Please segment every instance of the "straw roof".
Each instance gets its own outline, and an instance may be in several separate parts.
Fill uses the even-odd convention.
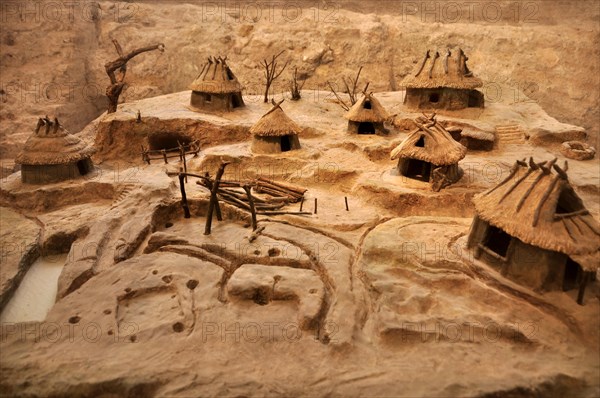
[[[39,118],[36,129],[33,135],[29,137],[25,144],[23,151],[16,158],[16,163],[24,165],[46,165],[67,164],[76,162],[89,157],[95,152],[94,148],[90,147],[76,136],[70,134],[59,122],[55,117],[54,121],[47,118]]]
[[[274,103],[274,106],[257,121],[250,129],[251,133],[257,136],[282,136],[292,134],[299,134],[303,129],[286,115],[280,106],[283,100],[278,103]]]
[[[461,137],[468,137],[484,141],[491,141],[491,142],[495,141],[495,134],[491,132],[481,130],[470,127],[463,127],[461,133]]]
[[[541,248],[566,254],[588,271],[596,270],[600,262],[600,225],[585,208],[581,200],[570,185],[566,172],[568,165],[566,161],[562,169],[555,164],[556,159],[546,162],[536,163],[530,158],[529,162],[516,161],[508,177],[491,189],[474,197],[473,201],[479,217],[526,243]],[[559,203],[564,210],[557,212]],[[563,207],[568,203],[568,208]]]
[[[390,116],[378,100],[370,93],[364,94],[362,99],[354,104],[347,113],[345,117],[351,121],[358,122],[365,122],[382,123]],[[365,107],[366,104],[370,104],[370,108]]]
[[[414,72],[404,80],[404,86],[408,88],[443,88],[466,89],[473,89],[483,85],[481,79],[474,77],[472,73],[466,65],[468,58],[459,47],[455,52],[448,49],[444,51],[427,51],[423,60],[419,62]]]
[[[402,158],[409,159],[416,159],[428,162],[438,166],[442,166],[455,164],[465,157],[467,149],[451,137],[450,133],[440,124],[435,120],[435,113],[428,117],[420,117],[415,120],[417,128],[409,134],[407,138],[391,152],[391,160]],[[417,146],[418,142],[423,142],[423,146]]]
[[[216,57],[209,57],[203,66],[198,76],[191,85],[191,90],[199,92],[215,94],[224,94],[228,93],[241,92],[243,88],[229,67],[226,62],[226,58]]]

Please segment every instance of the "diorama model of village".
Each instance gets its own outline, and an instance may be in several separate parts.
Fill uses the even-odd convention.
[[[386,89],[387,76],[371,64],[352,61],[355,52],[336,41],[314,61],[295,56],[286,41],[288,27],[267,21],[271,41],[253,68],[254,80],[249,81],[245,51],[204,34],[200,47],[170,47],[177,28],[162,35],[135,37],[146,25],[107,26],[96,20],[99,41],[109,56],[93,68],[102,68],[105,108],[76,132],[69,128],[69,114],[48,106],[19,120],[2,117],[4,141],[18,140],[0,183],[2,257],[0,267],[0,396],[369,396],[594,397],[600,395],[600,164],[596,153],[597,131],[556,120],[525,92],[500,98],[491,96],[485,70],[495,56],[461,24],[446,26],[428,40],[412,41],[412,52],[395,54],[389,71],[402,70],[401,79]],[[152,71],[148,66],[168,55],[173,62],[193,55],[186,89],[131,98],[126,95]],[[392,25],[405,17],[339,9],[339,29],[368,22]],[[27,35],[10,23],[2,31],[2,53],[17,57]],[[345,64],[344,73],[327,75],[325,84],[309,86],[318,72],[307,73],[302,62]],[[412,14],[399,31],[432,24]],[[3,101],[15,115],[26,108],[11,101],[9,90],[2,89]],[[172,6],[181,18],[200,9],[200,4]],[[230,36],[246,37],[253,30],[229,22]],[[517,63],[520,55],[516,39],[502,42]],[[364,31],[366,24],[344,40],[373,40]],[[545,68],[548,57],[538,57],[527,67]],[[158,9],[156,4],[140,4],[140,13]],[[598,95],[598,81],[591,77],[588,89]],[[177,20],[164,5],[164,15],[150,17]],[[527,28],[517,24],[515,35],[528,36]],[[44,73],[68,73],[51,66]],[[413,40],[408,32],[393,40]],[[110,2],[102,2],[99,9],[110,10]],[[3,68],[13,63],[2,55]],[[589,3],[591,15],[600,15]],[[562,84],[569,86],[569,71]]]

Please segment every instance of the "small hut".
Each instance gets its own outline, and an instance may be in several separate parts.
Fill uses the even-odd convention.
[[[346,115],[348,122],[348,132],[354,134],[385,134],[384,122],[389,116],[388,114],[379,101],[370,93],[363,93],[363,98],[352,106]]]
[[[568,165],[566,161],[562,168],[556,165],[556,159],[546,162],[536,163],[530,158],[529,162],[517,161],[506,178],[494,187],[474,197],[473,201],[476,211],[468,239],[468,247],[474,249],[474,256],[500,269],[504,275],[532,288],[540,290],[569,290],[579,286],[580,290],[578,302],[582,300],[586,281],[594,277],[600,263],[600,226],[586,208],[570,184],[566,173]]]
[[[231,111],[236,108],[243,107],[244,103],[241,92],[243,88],[229,67],[226,62],[226,58],[216,57],[217,58],[209,57],[207,61],[202,68],[200,73],[191,86],[192,91],[190,104],[193,108],[204,111]]]
[[[23,183],[39,184],[50,183],[71,179],[87,174],[93,170],[91,155],[95,152],[94,148],[89,147],[77,137],[69,133],[59,122],[56,117],[53,121],[46,117],[39,119],[34,134],[26,141],[23,151],[16,157],[16,163],[21,164],[21,178]]]
[[[250,132],[253,134],[252,151],[258,153],[277,153],[300,149],[300,144],[298,135],[303,129],[298,125],[285,114],[281,107],[283,100],[277,103],[273,102],[273,107],[266,113],[250,128]]]
[[[437,51],[433,52],[428,50],[414,72],[405,79],[404,84],[406,91],[404,102],[408,107],[419,109],[436,109],[457,110],[469,107],[484,108],[484,95],[475,88],[482,86],[482,81],[473,75],[467,66],[468,58],[460,48],[454,52],[447,50],[441,53]]]
[[[463,173],[458,165],[459,161],[465,157],[467,149],[451,137],[442,125],[436,121],[435,113],[428,117],[420,117],[415,120],[416,129],[409,133],[406,139],[391,152],[391,160],[398,160],[398,174],[411,178],[431,183],[433,190],[438,191],[446,186],[456,182],[462,177]]]

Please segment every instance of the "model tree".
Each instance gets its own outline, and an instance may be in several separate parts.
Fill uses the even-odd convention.
[[[343,100],[339,96],[333,86],[329,80],[327,83],[330,89],[337,99],[341,107],[347,111],[357,102],[357,94],[359,77],[362,70],[362,65],[358,70],[357,74],[353,80],[349,78],[342,77],[342,81],[344,85],[345,89],[345,93],[349,95],[350,104],[348,104]],[[368,86],[368,82],[367,87],[363,90],[363,94],[365,92]]]
[[[284,51],[281,51],[281,52],[273,56],[270,62],[265,59],[264,58],[261,64],[264,68],[264,73],[266,81],[266,84],[264,96],[264,103],[268,103],[268,94],[271,86],[274,80],[280,76],[286,68],[289,62],[288,60],[279,71],[277,68],[278,66],[277,59]]]
[[[113,39],[112,41],[119,56],[116,60],[105,63],[105,69],[110,79],[111,83],[107,88],[106,92],[109,102],[107,113],[112,113],[116,112],[119,98],[126,85],[124,81],[127,70],[127,62],[136,56],[145,52],[157,50],[164,52],[165,47],[163,43],[136,49],[125,55],[120,45],[116,39]]]
[[[290,87],[291,99],[295,101],[300,100],[301,98],[301,91],[306,81],[307,80],[302,80],[300,83],[298,80],[297,67],[295,67],[294,70],[293,74],[292,79],[290,82]]]

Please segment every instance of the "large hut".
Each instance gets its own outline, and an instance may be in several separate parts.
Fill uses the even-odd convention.
[[[52,121],[46,117],[39,119],[34,134],[26,141],[23,151],[16,157],[16,163],[21,164],[21,178],[24,183],[38,184],[51,183],[75,178],[88,173],[94,169],[91,157],[95,150],[77,137],[70,134],[59,122],[57,118]]]
[[[300,149],[300,144],[298,135],[303,129],[286,115],[281,107],[283,100],[277,103],[273,102],[273,107],[266,113],[250,128],[250,132],[253,134],[252,151],[258,153],[277,153]]]
[[[433,190],[438,191],[444,187],[456,182],[462,177],[463,173],[458,165],[459,161],[465,157],[467,149],[451,137],[450,133],[436,120],[435,113],[428,117],[419,117],[414,121],[417,127],[408,135],[406,139],[391,152],[391,160],[398,160],[398,174],[411,178],[431,183]]]
[[[346,115],[348,122],[348,132],[354,134],[384,134],[386,131],[384,127],[384,122],[389,116],[388,114],[379,101],[370,93],[363,93],[363,97],[352,106]]]
[[[530,158],[529,162],[517,161],[506,178],[494,187],[474,197],[473,201],[476,211],[468,239],[468,247],[474,249],[474,256],[500,269],[505,276],[537,290],[569,290],[580,286],[578,302],[582,301],[586,281],[594,277],[600,263],[600,226],[585,207],[582,201],[570,185],[566,171],[568,166],[567,161],[561,169],[556,163],[556,159],[546,162],[536,163]]]
[[[191,86],[192,91],[190,104],[192,108],[204,111],[219,111],[228,112],[245,105],[241,93],[243,88],[229,67],[226,62],[226,58],[216,57],[217,58],[209,57],[200,72],[198,76]]]
[[[460,48],[455,51],[448,50],[441,52],[427,50],[423,59],[417,66],[415,71],[404,80],[406,91],[404,102],[408,107],[420,109],[437,109],[456,110],[471,107],[484,108],[484,95],[475,88],[482,86],[482,81],[473,75],[467,66],[468,58]]]

